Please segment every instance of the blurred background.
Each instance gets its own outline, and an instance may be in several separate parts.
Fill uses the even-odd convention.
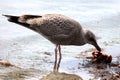
[[[23,27],[7,21],[7,19],[1,14],[18,15],[27,14],[40,15],[54,13],[62,14],[74,19],[78,21],[85,28],[89,29],[95,33],[100,39],[98,40],[98,44],[103,48],[104,52],[113,55],[114,57],[119,56],[120,52],[120,21],[120,0],[23,0],[0,0],[0,60],[7,60],[21,67],[26,68],[32,68],[46,71],[46,73],[52,71],[53,64],[54,60],[54,48],[55,46],[50,42],[44,38],[40,35],[30,30]],[[75,56],[81,52],[83,52],[92,48],[94,48],[93,46],[86,44],[88,45],[74,47],[76,46],[64,46],[62,47],[62,51],[64,62],[67,58],[68,61],[61,63],[65,64],[69,62],[69,59],[71,63],[70,65],[76,64],[73,62],[75,61],[71,62]],[[64,68],[66,65],[65,66],[61,66],[61,71],[63,71],[72,72]],[[52,55],[51,56],[47,56],[46,58],[46,54]],[[79,75],[83,73],[78,73],[74,72],[75,73]],[[47,67],[50,66],[49,68]]]

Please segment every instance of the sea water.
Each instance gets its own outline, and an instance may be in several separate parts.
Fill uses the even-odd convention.
[[[83,27],[89,29],[95,33],[100,39],[98,39],[98,43],[103,49],[105,53],[113,55],[114,57],[119,56],[120,52],[120,48],[119,50],[120,44],[120,8],[119,10],[120,5],[120,1],[118,0],[0,0],[0,59],[3,60],[8,60],[11,62],[24,68],[31,68],[38,69],[42,70],[43,69],[47,71],[52,71],[53,64],[54,60],[54,51],[55,45],[50,42],[40,35],[34,32],[19,25],[17,25],[13,23],[8,22],[4,16],[2,16],[2,14],[15,15],[20,16],[18,15],[27,14],[40,15],[54,13],[62,14],[74,19],[78,21],[82,26]],[[85,78],[82,74],[82,72],[87,72],[85,71],[81,71],[81,73],[77,71],[67,69],[66,67],[74,65],[73,67],[75,67],[79,61],[79,60],[74,59],[75,56],[83,51],[90,49],[95,47],[88,44],[87,45],[81,46],[62,46],[62,50],[63,60],[62,65],[60,70],[65,72],[74,73],[84,77]],[[43,53],[51,53],[52,56],[47,56]],[[68,63],[68,62],[71,64],[66,65],[64,65]],[[45,62],[44,60],[46,60],[46,64]],[[46,66],[50,66],[49,68]]]

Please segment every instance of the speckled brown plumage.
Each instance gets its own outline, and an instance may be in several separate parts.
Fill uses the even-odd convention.
[[[61,61],[61,51],[60,45],[75,45],[80,46],[85,44],[88,43],[94,46],[95,46],[98,51],[102,51],[101,50],[96,41],[95,35],[90,31],[88,30],[83,29],[79,23],[79,22],[76,21],[70,18],[60,14],[46,14],[44,15],[25,15],[19,16],[3,15],[7,17],[8,17],[8,21],[21,25],[35,31],[39,33],[56,45],[55,52],[55,61],[54,70],[57,71],[58,71],[59,65]],[[57,62],[57,54],[59,54],[60,56],[58,62],[58,64],[56,64]]]

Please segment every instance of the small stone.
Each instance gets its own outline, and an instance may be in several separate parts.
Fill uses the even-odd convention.
[[[84,80],[82,78],[77,75],[73,74],[61,73],[57,72],[53,72],[44,77],[39,80]]]

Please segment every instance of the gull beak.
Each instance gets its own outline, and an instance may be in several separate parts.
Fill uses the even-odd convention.
[[[96,41],[93,43],[93,44],[98,51],[101,52],[101,48],[99,46]]]

